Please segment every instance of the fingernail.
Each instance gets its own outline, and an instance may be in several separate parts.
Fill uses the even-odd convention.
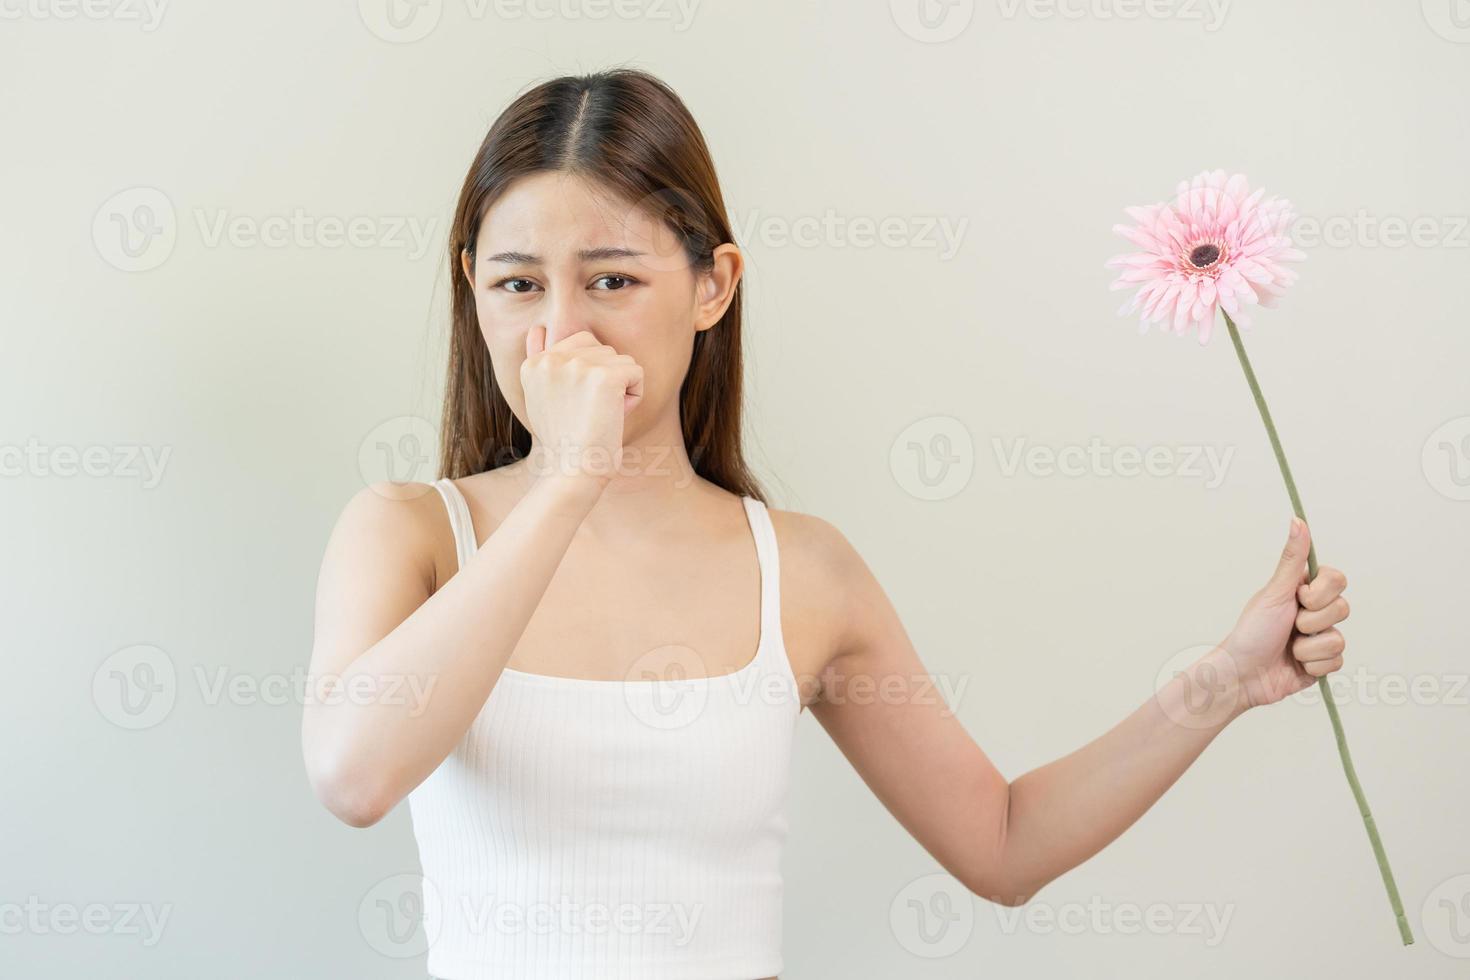
[[[1294,517],[1291,522],[1289,530],[1289,537],[1294,538],[1298,537],[1300,534],[1302,524],[1299,518]]]

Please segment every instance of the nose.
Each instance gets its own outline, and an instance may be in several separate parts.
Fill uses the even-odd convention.
[[[572,287],[548,292],[545,307],[546,344],[548,348],[569,336],[584,331],[595,333],[578,289]]]

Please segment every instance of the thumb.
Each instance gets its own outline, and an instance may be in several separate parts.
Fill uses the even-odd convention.
[[[1293,516],[1286,544],[1276,570],[1267,587],[1278,595],[1294,596],[1302,580],[1310,544],[1310,532],[1304,521]]]

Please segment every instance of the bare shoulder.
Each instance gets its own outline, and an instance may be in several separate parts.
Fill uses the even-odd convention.
[[[876,583],[865,561],[845,534],[832,523],[820,517],[800,512],[768,508],[778,541],[781,575],[782,629],[794,671],[805,686],[813,685],[830,663],[846,649],[862,605],[869,600]]]
[[[357,490],[343,506],[326,545],[317,584],[311,671],[318,675],[340,672],[358,655],[391,631],[431,595],[436,586],[441,549],[453,549],[438,492],[429,484],[377,482]]]
[[[863,567],[863,560],[845,534],[829,521],[818,516],[796,511],[768,508],[781,552],[783,574],[791,573],[828,584],[840,584],[844,576],[850,576]]]
[[[421,531],[437,523],[432,519],[445,513],[443,501],[438,491],[428,483],[377,481],[361,488],[349,498],[342,510],[337,524],[356,530],[375,530],[390,538],[415,537]]]
[[[328,558],[355,563],[361,562],[390,563],[402,572],[420,575],[431,590],[438,580],[446,558],[452,571],[454,559],[454,545],[443,500],[437,490],[427,483],[379,481],[368,485],[353,494],[342,508],[328,546]]]

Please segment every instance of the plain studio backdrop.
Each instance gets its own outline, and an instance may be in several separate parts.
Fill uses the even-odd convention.
[[[783,978],[1463,976],[1470,961],[1466,579],[1470,542],[1470,337],[1467,324],[1470,14],[1463,3],[1063,0],[766,3],[572,0],[191,4],[127,0],[0,0],[0,265],[4,685],[0,685],[0,972],[12,977],[420,977],[425,937],[413,935],[415,854],[406,805],[369,830],[349,830],[312,798],[298,745],[316,573],[333,520],[366,479],[431,479],[446,333],[446,228],[463,175],[492,118],[535,81],[621,64],[653,70],[684,97],[710,142],[747,264],[748,451],[776,506],[821,515],[865,555],[964,724],[1010,779],[1084,745],[1138,707],[1189,651],[1220,639],[1273,567],[1288,528],[1289,504],[1229,340],[1138,333],[1103,262],[1129,246],[1111,227],[1205,168],[1238,172],[1297,206],[1301,281],[1245,335],[1299,482],[1321,557],[1351,577],[1348,664],[1336,679],[1347,736],[1418,940],[1402,946],[1316,690],[1243,717],[1116,843],[1015,910],[969,898],[885,812],[809,715],[799,725],[789,810]]]

